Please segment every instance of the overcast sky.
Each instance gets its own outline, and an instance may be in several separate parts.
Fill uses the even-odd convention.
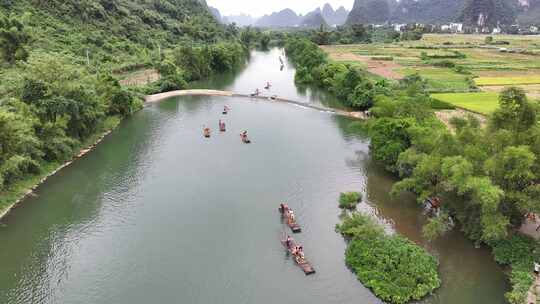
[[[258,17],[267,14],[287,8],[292,8],[295,12],[305,14],[313,10],[318,7],[322,7],[325,3],[329,3],[336,9],[342,5],[349,10],[351,9],[354,2],[354,0],[207,0],[208,5],[219,9],[222,15],[234,15],[242,13]]]

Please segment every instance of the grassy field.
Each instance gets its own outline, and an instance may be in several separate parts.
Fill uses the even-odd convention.
[[[431,96],[436,99],[455,105],[457,107],[468,110],[473,112],[482,114],[486,115],[490,114],[498,108],[498,93],[482,92],[478,92],[476,93],[442,93],[432,94]]]

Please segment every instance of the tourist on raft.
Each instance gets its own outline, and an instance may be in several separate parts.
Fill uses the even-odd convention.
[[[221,120],[219,120],[219,127],[220,131],[224,132],[226,131],[226,127],[225,123]]]
[[[285,203],[281,203],[279,209],[282,214],[286,214],[287,211],[288,213],[289,208],[287,204]]]
[[[241,138],[244,143],[250,143],[250,141],[248,137],[247,131],[243,131],[240,135]]]
[[[223,110],[223,114],[227,114],[230,109],[227,105],[225,105]]]
[[[292,238],[288,235],[287,234],[286,240],[286,244],[287,248],[290,248],[292,243],[290,242],[292,242]]]
[[[210,128],[206,127],[205,126],[203,130],[204,136],[204,137],[209,138],[211,134],[211,132]]]
[[[295,218],[294,211],[291,209],[289,209],[288,212],[289,223],[291,224],[295,222]]]

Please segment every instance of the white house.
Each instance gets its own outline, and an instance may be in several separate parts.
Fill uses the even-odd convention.
[[[403,29],[404,28],[406,27],[406,24],[393,24],[394,30],[394,31],[401,32]]]
[[[450,23],[449,26],[451,31],[455,33],[459,33],[463,32],[463,24],[461,23]]]

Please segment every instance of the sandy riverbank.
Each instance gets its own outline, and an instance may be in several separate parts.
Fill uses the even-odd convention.
[[[195,89],[193,90],[181,90],[173,91],[146,96],[145,101],[147,103],[151,103],[158,102],[171,97],[182,96],[222,96],[231,97],[235,94],[233,92],[225,91],[214,90],[200,89]]]
[[[252,99],[265,100],[275,102],[282,102],[289,103],[311,109],[333,113],[337,115],[346,116],[358,119],[368,119],[364,112],[354,112],[339,110],[313,105],[283,98],[276,95],[270,96],[260,95],[256,96],[252,96],[249,94],[240,94],[229,91],[225,91],[202,89],[196,89],[194,90],[181,90],[149,95],[145,99],[146,103],[155,103],[172,97],[183,96],[213,96],[236,97],[240,97]]]

